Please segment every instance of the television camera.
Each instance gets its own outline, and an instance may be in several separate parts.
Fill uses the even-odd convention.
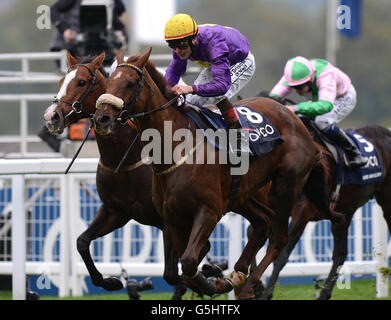
[[[104,66],[112,65],[115,55],[115,51],[126,45],[124,38],[122,41],[117,37],[116,32],[113,28],[114,2],[113,0],[82,0],[80,6],[80,29],[81,31],[77,38],[77,51],[81,56],[92,55],[97,55],[104,51],[106,55]]]

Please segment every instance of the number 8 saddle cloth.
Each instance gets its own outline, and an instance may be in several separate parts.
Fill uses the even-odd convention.
[[[269,121],[267,117],[259,112],[255,111],[248,106],[244,105],[234,105],[235,108],[239,116],[243,129],[248,131],[249,146],[255,157],[261,157],[269,152],[277,145],[284,141],[280,136],[278,131],[273,124]],[[188,105],[179,109],[194,121],[198,128],[202,130],[205,136],[216,148],[226,150],[226,145],[217,143],[214,134],[212,138],[210,134],[212,128],[213,131],[226,129],[226,124],[223,118],[219,112],[214,112],[205,107],[197,107],[190,105]]]

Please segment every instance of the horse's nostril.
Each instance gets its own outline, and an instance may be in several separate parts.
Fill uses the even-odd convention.
[[[110,117],[105,115],[100,117],[97,120],[97,121],[100,125],[104,125],[108,123],[109,123],[110,119]]]
[[[57,122],[60,121],[60,116],[57,112],[53,115],[52,120],[53,122]]]

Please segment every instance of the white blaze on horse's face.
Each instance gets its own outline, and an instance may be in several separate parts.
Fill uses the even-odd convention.
[[[59,92],[57,93],[56,98],[56,99],[60,99],[66,95],[67,93],[67,89],[69,84],[76,76],[77,70],[73,70],[65,76],[65,78]],[[47,109],[44,114],[44,120],[50,123],[53,116],[54,116],[57,105],[53,102]]]
[[[113,79],[117,79],[121,77],[122,75],[122,71],[121,71],[117,73]]]

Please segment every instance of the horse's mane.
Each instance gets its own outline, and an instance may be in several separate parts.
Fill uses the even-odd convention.
[[[164,77],[161,73],[155,66],[153,62],[149,59],[148,59],[146,63],[145,67],[151,77],[159,89],[165,97],[169,100],[170,100],[175,97],[175,93],[171,90],[171,88]],[[141,55],[136,55],[131,57],[127,60],[129,63],[133,63],[137,61]]]
[[[81,64],[87,64],[92,62],[97,56],[98,55],[86,55],[88,56],[81,57],[77,57],[78,63]],[[108,74],[102,65],[99,69],[99,70],[105,78],[108,78]]]
[[[166,98],[169,100],[175,97],[175,93],[171,90],[171,88],[162,74],[159,70],[157,70],[153,62],[149,59],[147,62],[145,67],[157,86]]]

